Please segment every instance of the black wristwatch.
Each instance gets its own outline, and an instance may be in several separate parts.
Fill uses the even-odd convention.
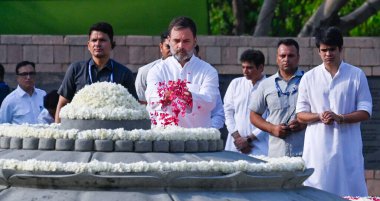
[[[247,142],[250,143],[257,139],[255,135],[254,134],[250,134],[252,135],[247,136]]]
[[[236,131],[232,133],[231,136],[235,139],[239,137],[240,137],[240,135],[238,131]]]

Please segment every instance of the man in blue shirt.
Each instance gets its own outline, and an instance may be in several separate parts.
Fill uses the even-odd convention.
[[[11,93],[5,98],[0,109],[0,123],[10,123],[19,124],[28,123],[33,124],[38,123],[37,120],[39,114],[43,108],[43,98],[46,94],[46,92],[35,87],[36,74],[35,67],[35,63],[27,61],[23,61],[16,65],[16,72],[18,87]]]

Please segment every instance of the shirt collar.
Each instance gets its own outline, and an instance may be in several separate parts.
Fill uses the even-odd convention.
[[[22,97],[26,95],[28,96],[30,95],[26,92],[18,85],[15,91],[16,94],[20,97]],[[35,88],[32,95],[34,95],[36,92]]]
[[[111,65],[112,59],[109,59],[106,64],[105,67],[106,68],[109,70],[112,70],[112,63]],[[96,66],[95,61],[94,63],[93,59],[90,59],[89,61],[89,65],[92,67]]]
[[[305,72],[298,69],[297,70],[294,74],[290,79],[290,80],[297,77],[302,77],[304,73]],[[283,79],[280,75],[279,71],[277,71],[275,75],[274,73],[275,80],[283,80]]]

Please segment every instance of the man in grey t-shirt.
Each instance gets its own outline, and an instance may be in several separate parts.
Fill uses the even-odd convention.
[[[302,156],[304,136],[306,125],[298,122],[295,114],[295,110],[298,94],[298,85],[304,72],[298,70],[299,54],[299,47],[297,42],[292,39],[285,39],[278,42],[277,57],[277,63],[279,68],[278,72],[260,83],[259,87],[252,95],[256,101],[252,101],[249,107],[251,111],[250,116],[251,122],[258,128],[270,134],[268,148],[268,156],[272,157],[291,156]],[[265,111],[268,108],[269,114],[266,120],[261,116]]]

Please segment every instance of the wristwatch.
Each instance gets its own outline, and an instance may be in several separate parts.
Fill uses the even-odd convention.
[[[344,123],[345,120],[344,115],[340,114],[338,114],[339,119],[337,120],[340,120],[336,123],[340,124]]]
[[[255,140],[257,140],[257,138],[254,134],[250,134],[252,135],[247,136],[247,142],[250,143]]]
[[[239,137],[240,137],[240,135],[238,131],[236,131],[232,133],[231,136],[235,139]]]

